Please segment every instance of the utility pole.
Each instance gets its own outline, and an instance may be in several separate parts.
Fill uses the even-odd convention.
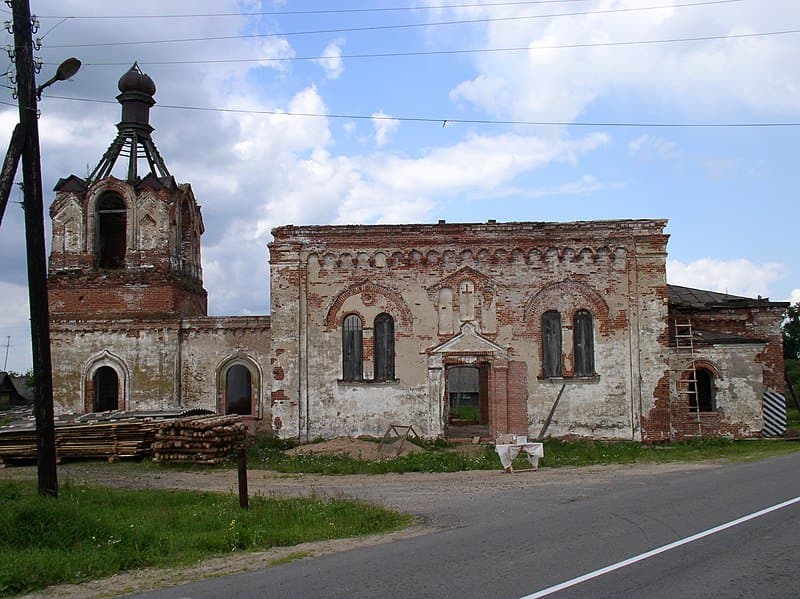
[[[36,425],[38,478],[39,494],[56,497],[58,492],[52,388],[49,315],[46,262],[43,202],[38,125],[37,91],[34,70],[32,25],[29,0],[6,0],[13,13],[14,50],[16,69],[20,124],[25,134],[22,159],[25,222],[32,350],[34,373],[34,408]]]

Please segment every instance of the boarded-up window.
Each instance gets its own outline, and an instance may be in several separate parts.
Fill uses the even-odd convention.
[[[123,267],[126,250],[126,207],[123,199],[118,195],[109,193],[99,199],[96,208],[96,263],[99,268],[115,269]]]
[[[115,370],[108,366],[102,366],[94,373],[93,380],[93,411],[99,412],[119,409],[119,381],[118,376]]]
[[[713,375],[709,370],[699,367],[696,371],[696,386],[690,382],[690,390],[697,392],[689,394],[691,408],[696,409],[699,402],[699,411],[704,412],[712,412],[716,410],[714,391],[714,384]]]
[[[226,401],[225,414],[252,415],[252,388],[250,371],[243,365],[238,364],[231,367],[227,372],[226,376],[225,399]]]
[[[590,376],[594,374],[594,353],[593,330],[593,323],[591,313],[586,310],[580,310],[575,314],[573,323],[574,339],[574,376]]]
[[[343,381],[359,381],[363,379],[362,324],[360,317],[354,314],[350,314],[344,319],[342,333]]]
[[[561,317],[558,311],[551,310],[546,312],[542,315],[542,376],[546,378],[551,377],[562,377],[561,349]]]
[[[375,367],[374,376],[375,380],[382,381],[393,380],[395,377],[395,364],[394,321],[391,315],[385,313],[381,313],[375,318],[374,325],[374,347]]]

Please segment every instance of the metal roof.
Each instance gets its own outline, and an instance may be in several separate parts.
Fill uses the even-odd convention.
[[[724,293],[675,285],[668,284],[668,294],[670,306],[677,307],[700,309],[727,308],[736,308],[766,306],[785,307],[790,305],[786,302],[772,302],[767,298],[751,298]]]

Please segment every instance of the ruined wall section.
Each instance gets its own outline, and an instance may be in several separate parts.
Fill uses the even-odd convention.
[[[305,310],[305,301],[301,298],[306,279],[306,266],[301,261],[302,240],[277,238],[269,245],[270,261],[271,343],[269,365],[272,372],[269,400],[273,429],[279,436],[288,437],[307,438],[304,399],[301,387],[301,373],[305,371],[307,355],[301,354],[300,340]]]
[[[463,321],[475,322],[479,335],[504,349],[514,366],[510,390],[523,380],[529,434],[537,434],[562,384],[567,386],[548,432],[556,436],[587,435],[603,438],[637,438],[640,397],[652,403],[667,364],[664,262],[667,237],[663,233],[664,221],[612,221],[576,223],[512,223],[315,227],[282,227],[272,231],[276,241],[271,245],[273,320],[273,361],[282,360],[277,349],[309,348],[299,370],[273,386],[291,401],[298,400],[296,426],[286,428],[286,435],[380,434],[392,421],[410,424],[429,437],[440,434],[444,385],[431,379],[427,352],[457,334]],[[388,311],[396,322],[396,381],[371,382],[374,316]],[[347,314],[358,314],[363,322],[365,382],[342,382],[341,324]],[[561,311],[564,376],[548,379],[541,376],[541,314],[549,308]],[[593,315],[596,376],[573,377],[573,317],[579,309],[588,309]],[[658,332],[654,341],[633,348],[631,326]],[[655,365],[657,372],[642,379],[629,358],[634,348],[646,368]]]
[[[680,393],[677,381],[683,372],[691,366],[691,361],[686,355],[673,349],[670,353],[670,366],[673,372],[670,382],[673,405],[672,423],[674,439],[692,438],[699,436],[724,436],[732,438],[742,438],[759,436],[763,425],[761,398],[765,388],[759,356],[763,355],[765,344],[761,343],[703,345],[696,348],[695,366],[709,371],[713,376],[713,393],[716,410],[712,412],[696,412],[689,404],[689,394]]]
[[[174,321],[109,321],[79,322],[57,321],[51,323],[54,404],[56,413],[83,413],[92,411],[92,375],[97,366],[110,366],[118,373],[120,389],[119,410],[157,410],[179,408],[177,391],[178,369],[177,355],[178,341],[178,323]]]
[[[270,423],[268,398],[271,375],[269,367],[270,337],[270,316],[229,317],[130,321],[121,320],[73,321],[56,321],[51,324],[54,398],[59,412],[83,413],[92,411],[93,388],[92,375],[97,366],[109,365],[118,373],[120,388],[119,410],[180,410],[200,408],[218,412],[224,411],[224,367],[227,362],[244,364],[250,370],[254,405],[252,420],[266,420],[265,427]]]
[[[635,423],[635,439],[648,441],[669,439],[671,434],[669,414],[670,406],[669,381],[669,362],[668,297],[666,281],[666,235],[645,235],[635,239],[636,250],[632,258],[633,262],[629,267],[629,301],[632,311],[630,316],[628,333],[630,337],[631,351],[629,355],[632,374],[632,413],[642,421]]]
[[[203,288],[200,261],[200,237],[203,231],[202,217],[189,185],[177,185],[173,179],[160,179],[150,174],[134,186],[110,176],[90,186],[75,176],[60,180],[56,188],[57,194],[50,210],[53,223],[52,248],[49,264],[50,311],[54,318],[62,320],[108,318],[164,318],[170,316],[201,316],[207,313],[206,292]],[[124,259],[119,268],[100,268],[97,262],[99,236],[97,202],[110,194],[121,199],[125,206]]]
[[[181,405],[187,408],[204,408],[220,413],[225,412],[225,366],[230,363],[242,364],[250,371],[253,400],[252,420],[264,422],[257,428],[269,428],[271,421],[269,397],[273,375],[269,362],[271,342],[269,316],[237,316],[233,317],[213,317],[188,319],[183,321],[180,328],[180,387]]]

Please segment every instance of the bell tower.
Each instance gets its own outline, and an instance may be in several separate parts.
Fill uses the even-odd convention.
[[[59,180],[55,187],[56,196],[50,208],[52,223],[52,242],[48,277],[51,317],[55,320],[186,317],[207,315],[207,294],[203,287],[200,254],[200,238],[204,230],[201,212],[189,184],[177,184],[153,142],[149,114],[156,90],[154,82],[135,64],[119,79],[117,99],[122,106],[122,119],[117,125],[118,134],[86,180],[74,175]],[[145,177],[140,176],[141,162],[146,166]]]

